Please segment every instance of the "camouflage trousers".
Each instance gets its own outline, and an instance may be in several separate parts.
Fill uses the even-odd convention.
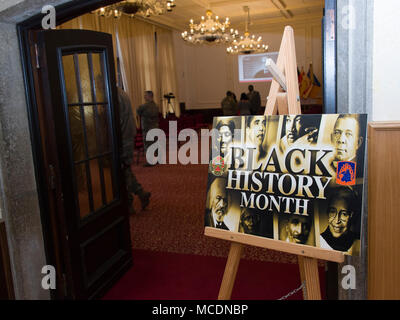
[[[129,208],[131,210],[134,198],[134,194],[138,194],[142,190],[142,186],[141,185],[136,178],[136,177],[131,170],[130,166],[128,166],[123,169],[124,173],[125,182],[128,193]]]

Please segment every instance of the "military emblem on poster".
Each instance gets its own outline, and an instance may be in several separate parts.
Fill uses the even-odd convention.
[[[366,134],[367,115],[341,114],[339,115],[298,115],[264,116],[220,117],[214,118],[213,128],[214,136],[208,174],[207,197],[205,215],[205,226],[269,238],[282,241],[340,251],[350,255],[360,255],[360,239]]]

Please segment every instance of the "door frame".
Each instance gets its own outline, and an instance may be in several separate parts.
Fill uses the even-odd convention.
[[[32,63],[30,51],[29,34],[30,30],[42,30],[42,24],[43,14],[39,13],[38,14],[22,22],[17,25],[17,33],[19,44],[27,108],[29,126],[31,138],[32,152],[35,176],[42,227],[46,264],[56,266],[57,264],[57,257],[60,253],[53,241],[58,232],[53,227],[51,218],[50,199],[47,192],[48,185],[47,174],[44,164],[44,158],[38,111],[37,98],[37,94],[35,88],[33,71],[35,67]],[[69,20],[102,7],[118,2],[118,0],[91,0],[85,1],[73,0],[64,4],[55,7],[56,11],[56,25],[59,25]],[[56,290],[50,290],[50,295],[51,299],[64,299],[67,295],[64,286],[57,286]],[[66,285],[66,279],[63,284]]]
[[[337,0],[325,0],[324,13],[322,21],[322,34],[323,46],[322,50],[323,58],[323,81],[324,79],[323,91],[324,109],[322,113],[327,114],[337,113],[337,34]],[[338,300],[338,264],[333,262],[327,262],[325,271],[326,279],[326,298],[329,300]]]
[[[323,113],[328,114],[337,113],[337,0],[325,0],[324,13],[322,21],[322,34],[323,46],[322,50],[323,60],[323,92],[324,108]]]
[[[41,29],[41,23],[43,18],[43,14],[40,13],[16,25],[19,44],[24,84],[31,141],[35,176],[39,204],[43,235],[46,260],[47,264],[52,265],[56,265],[56,250],[52,240],[54,233],[52,228],[50,216],[49,199],[47,193],[47,188],[48,182],[46,178],[46,171],[44,165],[41,138],[37,108],[36,94],[34,86],[34,80],[32,71],[34,67],[31,62],[29,40],[29,31]],[[102,7],[118,2],[120,0],[90,0],[84,1],[76,0],[72,0],[64,4],[56,6],[56,24],[59,25],[69,20]],[[327,81],[327,76],[332,86],[329,96],[335,100],[329,102],[330,107],[324,110],[324,113],[336,113],[336,46],[337,38],[335,36],[334,47],[329,50],[335,60],[335,68],[334,72],[329,74],[325,70],[324,81]],[[63,292],[52,290],[50,294],[52,299],[56,299],[64,296]],[[325,5],[333,4],[336,12],[336,4],[337,0],[325,0]],[[335,279],[330,279],[330,285],[335,287]],[[327,57],[325,54],[323,63],[325,67]],[[328,97],[328,92],[325,92],[324,98]],[[338,288],[334,288],[334,293],[337,289]]]

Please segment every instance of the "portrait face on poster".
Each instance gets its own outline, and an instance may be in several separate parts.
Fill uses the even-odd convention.
[[[205,215],[205,226],[269,238],[276,240],[340,251],[350,255],[359,255],[360,251],[361,210],[364,175],[364,164],[366,133],[366,115],[345,114],[335,115],[300,115],[221,117],[214,118],[213,126],[217,136],[213,141],[208,173],[207,196]]]

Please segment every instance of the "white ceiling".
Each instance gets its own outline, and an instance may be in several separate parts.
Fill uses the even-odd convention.
[[[245,28],[246,14],[243,7],[248,6],[250,10],[250,22],[249,31],[258,32],[265,30],[269,26],[285,23],[292,24],[318,18],[322,18],[324,5],[325,0],[175,0],[176,6],[172,11],[160,16],[152,17],[150,19],[156,22],[180,31],[188,30],[188,24],[191,17],[197,24],[200,20],[201,16],[205,16],[206,9],[211,9],[213,13],[222,19],[228,16],[231,21],[231,26],[239,31],[243,32]]]

